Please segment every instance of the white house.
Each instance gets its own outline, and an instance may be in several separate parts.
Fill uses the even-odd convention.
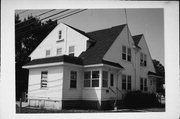
[[[39,45],[30,55],[31,61],[22,68],[29,69],[28,98],[29,106],[36,106],[46,108],[58,109],[83,107],[92,108],[97,108],[102,109],[112,105],[115,100],[121,100],[127,91],[138,90],[146,92],[156,92],[156,73],[154,68],[149,50],[143,35],[132,36],[127,25],[126,24],[117,26],[110,28],[87,33],[84,32],[66,24],[60,22],[52,31]]]

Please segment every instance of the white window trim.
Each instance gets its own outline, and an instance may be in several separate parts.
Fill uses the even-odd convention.
[[[140,77],[140,90],[142,91],[146,91],[147,92],[148,90],[148,79],[146,78]],[[144,89],[141,89],[141,78],[143,82],[142,83],[142,88]],[[146,86],[145,83],[145,79],[146,81]],[[152,83],[152,85],[153,85],[153,84]],[[145,89],[146,87],[146,90]]]
[[[125,82],[126,87],[125,88],[127,89],[123,89],[123,78],[121,83],[122,89],[123,90],[127,90],[128,91],[132,90],[132,77],[131,75],[122,74],[122,75],[121,79],[124,75],[126,77]],[[128,82],[129,84],[128,79],[129,75],[131,78],[131,83],[130,81],[131,87],[130,86],[131,89],[128,89]]]
[[[77,79],[78,75],[77,77],[78,73],[77,71],[71,70],[70,73],[70,89],[77,89]],[[76,82],[76,87],[71,87],[71,80],[75,80]],[[71,77],[71,73],[74,72],[76,73],[76,79],[72,79]]]
[[[60,47],[56,49],[56,54],[57,56],[61,56],[62,54],[62,48]],[[58,54],[58,50],[61,49],[61,54]]]
[[[101,76],[100,77],[101,73],[100,75],[101,71],[99,70],[88,70],[83,72],[90,72],[90,79],[87,80],[90,80],[90,87],[86,87],[84,86],[84,82],[85,80],[83,76],[83,88],[87,89],[90,88],[90,89],[95,88],[99,88],[100,86],[100,82]],[[92,72],[94,71],[99,71],[99,78],[93,78],[92,77]],[[97,87],[92,87],[92,80],[97,80],[98,79],[99,81],[98,85],[99,83],[99,86]]]
[[[50,49],[46,49],[45,56],[46,57],[50,57],[51,55],[51,50]],[[47,51],[49,51],[49,55],[47,55]]]
[[[121,56],[122,58],[120,58],[124,61],[131,62],[132,60],[132,52],[131,48],[125,45],[121,45],[123,46],[120,48],[122,48],[122,52]],[[123,47],[125,47],[126,51],[125,54],[123,51]],[[126,55],[126,59],[123,59],[123,53],[124,54]],[[130,61],[128,61],[128,55],[129,56],[130,56],[130,57]],[[129,54],[128,51],[129,48],[130,50],[130,55]]]
[[[40,88],[43,89],[47,89],[48,87],[48,71],[41,71],[41,77]],[[42,84],[44,77],[43,79],[42,74],[43,72],[47,72],[47,77],[45,78],[46,82],[46,87],[43,87]]]

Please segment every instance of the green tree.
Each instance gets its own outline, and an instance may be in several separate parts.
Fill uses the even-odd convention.
[[[19,99],[21,96],[22,92],[23,92],[27,91],[28,83],[28,70],[24,69],[21,67],[30,61],[30,58],[28,57],[31,53],[54,28],[57,24],[57,21],[47,20],[47,21],[42,23],[41,20],[33,16],[28,16],[28,18],[21,21],[18,14],[15,14],[15,54],[16,72],[16,99]]]
[[[159,78],[157,81],[157,92],[160,93],[165,94],[165,91],[163,87],[163,84],[165,84],[165,71],[164,67],[159,61],[154,59],[153,62],[157,75],[161,76],[163,78]]]

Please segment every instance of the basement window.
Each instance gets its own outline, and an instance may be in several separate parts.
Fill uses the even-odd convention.
[[[47,83],[48,71],[42,71],[41,74],[41,88],[46,88],[47,87]]]

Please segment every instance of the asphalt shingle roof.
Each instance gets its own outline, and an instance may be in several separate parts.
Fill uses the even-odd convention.
[[[88,65],[102,63],[103,57],[107,51],[111,46],[112,44],[121,32],[126,25],[126,24],[117,26],[107,29],[105,29],[101,30],[88,33],[87,34],[89,37],[96,41],[93,45],[79,56],[80,57],[83,59],[83,63],[86,65]]]
[[[133,38],[133,39],[135,46],[138,46],[139,48],[138,44],[139,44],[141,37],[142,39],[143,34],[139,34],[139,35],[132,36]]]
[[[35,59],[26,64],[25,66],[33,65],[42,64],[50,63],[65,62],[74,64],[83,65],[83,62],[81,58],[69,56],[67,55],[63,55],[63,56],[49,57],[47,58]]]

